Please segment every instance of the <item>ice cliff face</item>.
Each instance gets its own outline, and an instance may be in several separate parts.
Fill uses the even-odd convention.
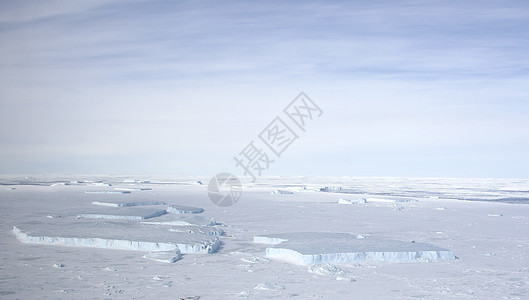
[[[266,249],[266,256],[300,265],[309,265],[331,263],[354,263],[368,261],[395,262],[424,261],[433,261],[449,259],[455,259],[453,252],[436,246],[424,243],[412,243],[393,240],[388,240],[369,238],[359,235],[354,235],[346,233],[316,233],[304,232],[300,233],[275,234],[264,236],[254,236],[254,242],[275,245]]]
[[[347,263],[353,263],[369,261],[392,262],[399,262],[422,261],[427,262],[441,260],[446,260],[455,259],[453,252],[448,250],[441,251],[437,250],[427,251],[372,251],[362,252],[340,253],[311,254],[307,255],[294,250],[283,248],[266,248],[266,257],[283,260],[294,264],[303,265],[310,265],[326,263],[332,264]]]
[[[59,246],[82,247],[113,249],[144,251],[154,252],[161,251],[171,251],[178,250],[182,253],[189,254],[195,253],[200,254],[214,253],[220,246],[220,241],[216,238],[211,237],[201,242],[161,242],[139,241],[114,239],[93,237],[62,237],[40,236],[32,236],[22,231],[15,226],[12,231],[21,242],[30,244],[53,245]]]

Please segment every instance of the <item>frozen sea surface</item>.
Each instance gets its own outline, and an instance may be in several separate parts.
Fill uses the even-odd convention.
[[[353,299],[529,299],[529,205],[517,204],[528,198],[529,180],[489,179],[377,178],[347,177],[262,177],[255,185],[244,179],[242,198],[232,207],[217,207],[207,198],[207,183],[210,177],[85,176],[0,176],[0,273],[0,299],[106,299],[154,298],[159,299]],[[171,204],[204,209],[200,214],[167,214],[146,220],[77,219],[77,214],[85,212],[108,213],[115,210],[140,209],[166,210]],[[377,252],[416,253],[422,251],[449,251],[459,259],[377,260],[327,260],[326,253],[364,253]],[[300,253],[286,258],[310,256],[310,266],[289,262],[272,256],[275,248],[281,256],[286,250]],[[162,201],[167,205],[127,207],[95,206],[94,201],[111,203]],[[128,188],[131,194],[86,194],[85,191],[108,189],[93,183]],[[338,204],[340,198],[353,201],[360,199],[368,200],[348,205]],[[263,237],[273,244],[254,243],[254,237]],[[295,191],[288,195],[270,194],[277,190]],[[345,188],[353,193],[335,193]],[[486,201],[464,201],[479,198]]]

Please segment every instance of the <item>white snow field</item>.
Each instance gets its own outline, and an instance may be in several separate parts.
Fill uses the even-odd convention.
[[[216,207],[207,197],[207,178],[182,177],[56,176],[23,177],[0,176],[0,205],[0,299],[126,299],[145,298],[168,299],[473,299],[529,299],[529,180],[479,179],[320,177],[262,177],[254,184],[243,178],[243,197],[232,207]],[[77,218],[80,213],[89,212],[112,215],[129,210],[166,210],[172,205],[204,208],[203,212],[195,214],[169,213],[146,220]],[[95,188],[91,183],[98,182],[115,186],[124,185],[125,179],[131,193],[118,195],[84,193]],[[136,203],[158,201],[167,204],[128,207],[99,206],[92,203]],[[349,205],[337,204],[340,198],[349,200],[368,199]],[[288,195],[273,195],[274,190],[297,191]],[[147,193],[134,187],[151,188]]]

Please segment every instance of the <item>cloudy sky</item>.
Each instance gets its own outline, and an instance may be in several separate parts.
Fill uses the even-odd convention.
[[[270,167],[263,175],[416,176],[441,177],[529,177],[529,1],[176,1],[0,1],[0,173],[58,173],[208,175],[225,171],[242,175],[233,158],[251,141],[259,142],[258,134],[303,90],[324,111]]]

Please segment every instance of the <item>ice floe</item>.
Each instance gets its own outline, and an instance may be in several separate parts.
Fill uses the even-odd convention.
[[[273,194],[294,194],[294,192],[285,190],[280,190],[278,189],[270,193]]]
[[[156,221],[140,222],[143,224],[157,225],[176,226],[213,226],[217,224],[214,218],[210,218],[196,215],[180,215],[177,220],[163,221]]]
[[[320,191],[323,192],[341,192],[342,188],[341,187],[331,186],[327,186],[323,188],[320,188]]]
[[[117,190],[103,190],[101,191],[85,191],[86,194],[130,194],[131,192],[132,191],[125,190],[121,191]]]
[[[169,251],[162,251],[150,252],[144,255],[144,258],[155,261],[169,263],[173,263],[181,259],[181,254],[180,250],[176,249],[177,250]]]
[[[353,199],[345,199],[341,198],[338,200],[338,204],[352,204],[363,203],[367,203],[367,200],[365,198]]]
[[[152,189],[153,188],[139,187],[115,187],[114,190],[121,191],[151,191]]]
[[[276,283],[268,282],[263,282],[265,283],[260,283],[253,289],[260,290],[284,290],[285,288],[285,286]]]

